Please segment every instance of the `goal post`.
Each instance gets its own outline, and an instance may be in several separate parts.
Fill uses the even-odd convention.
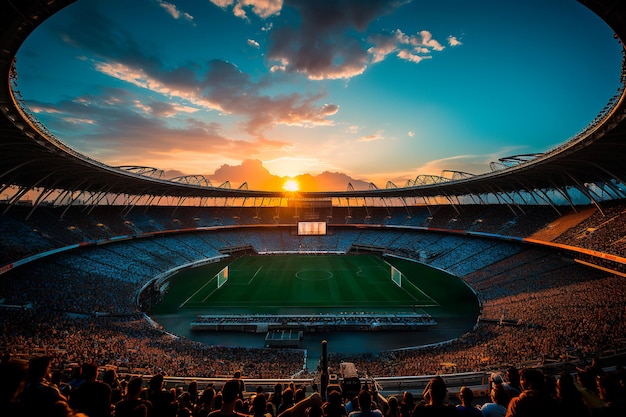
[[[401,271],[400,271],[392,265],[390,263],[391,270],[390,275],[391,273],[391,279],[398,287],[402,287],[402,279],[403,275]]]
[[[226,283],[228,279],[228,274],[229,270],[228,269],[228,265],[227,265],[216,275],[217,279],[217,287],[218,289]]]

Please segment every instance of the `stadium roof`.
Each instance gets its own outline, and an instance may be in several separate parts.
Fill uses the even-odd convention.
[[[32,189],[82,191],[94,194],[111,194],[139,196],[204,197],[230,198],[294,197],[284,191],[260,191],[211,186],[198,181],[171,181],[148,175],[156,171],[142,167],[132,169],[109,166],[76,152],[54,137],[20,106],[18,94],[11,88],[16,78],[13,63],[19,47],[34,29],[46,19],[76,0],[4,0],[0,5],[0,144],[0,191],[10,186],[18,186],[24,191]],[[626,81],[626,66],[622,62],[621,87],[600,114],[577,136],[557,148],[537,156],[509,157],[505,163],[492,165],[496,171],[478,175],[457,172],[451,179],[431,176],[418,176],[415,181],[404,187],[396,187],[391,183],[384,189],[355,190],[318,192],[297,192],[299,198],[385,198],[433,197],[452,198],[463,196],[495,195],[503,203],[513,203],[515,195],[524,193],[551,203],[548,192],[555,192],[572,203],[567,190],[576,189],[593,202],[600,201],[590,184],[598,185],[617,198],[625,198],[626,168],[623,156],[626,150],[626,106],[624,98],[624,85]],[[609,24],[622,44],[626,36],[626,3],[618,0],[578,0]]]

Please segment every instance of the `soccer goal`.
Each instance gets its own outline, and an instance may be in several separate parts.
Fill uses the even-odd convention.
[[[228,265],[225,267],[216,275],[217,279],[217,287],[218,289],[226,283],[228,279]]]
[[[402,288],[402,280],[403,276],[402,272],[397,269],[393,265],[389,264],[391,268],[391,280],[398,286]]]

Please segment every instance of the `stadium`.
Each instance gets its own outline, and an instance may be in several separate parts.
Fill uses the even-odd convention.
[[[509,368],[540,367],[547,373],[574,372],[596,359],[611,370],[623,365],[626,352],[626,167],[622,161],[626,136],[626,65],[622,65],[621,87],[600,113],[576,136],[544,154],[511,156],[492,163],[492,172],[476,175],[454,171],[450,177],[420,175],[402,187],[390,183],[383,189],[332,191],[255,191],[246,187],[214,186],[199,175],[164,180],[156,167],[112,167],[75,151],[53,135],[25,109],[15,91],[15,54],[26,39],[40,24],[75,0],[20,0],[1,3],[0,186],[7,198],[0,201],[0,344],[3,353],[20,359],[49,354],[63,374],[88,361],[121,374],[151,376],[162,372],[171,384],[223,380],[239,369],[250,385],[273,387],[276,381],[320,382],[320,372],[341,378],[341,363],[354,363],[361,378],[374,378],[384,392],[421,391],[432,375],[443,375],[450,387],[469,385],[485,396],[489,375]],[[239,282],[251,283],[259,271],[301,257],[286,286],[262,292],[248,284],[242,292],[228,293]],[[626,38],[626,5],[619,1],[579,0],[610,27],[619,41]],[[334,287],[343,268],[359,270],[345,287]],[[311,298],[290,296],[285,304],[275,294],[296,291]],[[365,283],[370,261],[382,274]],[[201,279],[174,298],[178,283]],[[326,357],[320,342],[328,339],[328,370],[318,363]],[[264,281],[265,288],[283,266],[276,266]],[[263,263],[249,265],[245,276],[236,273],[253,260]],[[415,265],[427,267],[430,272],[411,273]],[[414,282],[412,275],[428,278]]]

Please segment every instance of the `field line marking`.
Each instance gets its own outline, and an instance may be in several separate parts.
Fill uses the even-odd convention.
[[[261,270],[263,267],[264,266],[260,266],[250,280],[248,281],[247,285],[250,285],[253,281],[254,279]]]
[[[407,279],[402,280],[404,281],[402,282],[408,282],[416,291],[424,296],[433,303],[432,306],[440,306],[440,304],[430,296],[427,294],[413,283]],[[403,286],[399,287],[403,290],[416,301],[421,301],[423,300],[419,300],[412,294]],[[392,265],[386,261],[387,260],[382,259],[381,262],[383,262],[388,265]]]
[[[213,293],[214,293],[219,289],[215,288],[212,292],[207,295],[202,301],[202,303],[205,303],[207,299],[211,297]]]
[[[213,277],[209,280],[201,287],[183,302],[178,308],[179,309],[180,309],[185,306],[186,303],[188,302],[194,297],[209,284],[209,283],[215,279],[215,277]]]
[[[439,306],[439,303],[414,284],[407,279],[403,281],[407,282],[420,293],[422,294],[433,303],[434,306]],[[416,301],[420,301],[421,300],[417,300],[413,295],[409,293]],[[403,289],[408,293],[408,292],[404,287]]]

